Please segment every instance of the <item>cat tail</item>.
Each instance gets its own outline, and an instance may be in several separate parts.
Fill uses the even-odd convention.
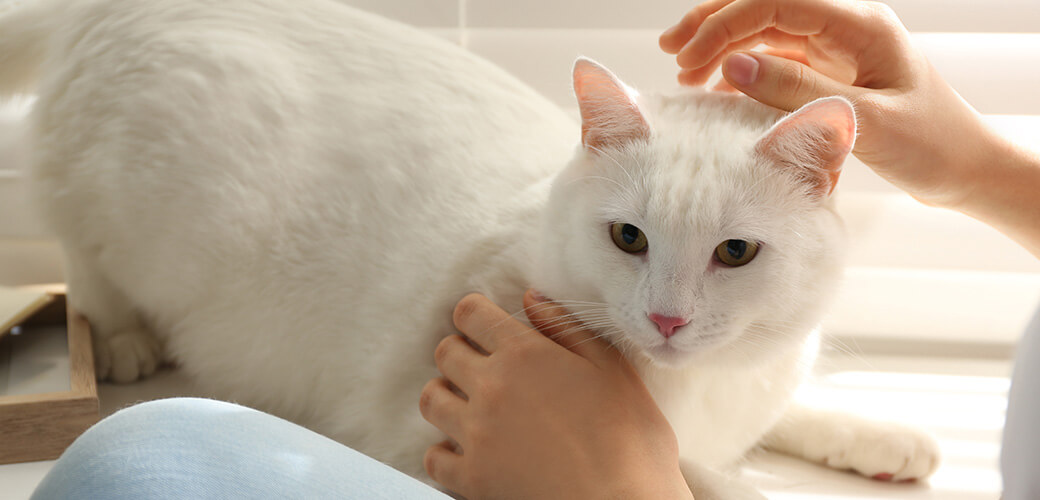
[[[59,9],[53,7],[56,2],[49,0],[31,0],[27,4],[21,5],[17,2],[12,6],[6,8],[0,7],[0,98],[20,93],[28,93],[32,91],[37,81],[43,61],[47,55],[50,42],[51,27],[54,17],[59,15]]]

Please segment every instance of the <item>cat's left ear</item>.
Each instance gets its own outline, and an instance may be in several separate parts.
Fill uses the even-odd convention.
[[[601,148],[622,146],[632,141],[650,138],[650,129],[635,100],[634,91],[621,82],[611,71],[592,60],[583,57],[576,60],[573,71],[574,88],[582,119],[582,140],[583,146],[593,152]]]
[[[777,122],[759,141],[755,148],[756,152],[767,159],[784,167],[794,169],[813,186],[813,191],[823,197],[829,195],[836,185],[844,161],[853,148],[856,134],[856,120],[854,108],[849,101],[841,97],[826,97],[811,102]]]

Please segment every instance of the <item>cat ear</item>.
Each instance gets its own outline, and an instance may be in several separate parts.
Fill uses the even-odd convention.
[[[574,88],[582,119],[582,142],[585,148],[593,151],[607,147],[617,147],[632,141],[650,138],[650,129],[634,98],[634,91],[629,88],[605,67],[589,59],[581,57],[575,63],[573,72]]]
[[[788,168],[796,169],[821,197],[829,195],[836,185],[844,161],[853,147],[856,134],[856,121],[854,108],[849,101],[841,97],[826,97],[811,102],[777,122],[759,141],[754,150],[769,160]]]

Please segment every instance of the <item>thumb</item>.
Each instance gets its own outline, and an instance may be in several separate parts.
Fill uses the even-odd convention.
[[[805,64],[782,57],[753,52],[737,52],[727,57],[723,64],[723,75],[726,81],[736,89],[764,104],[787,111],[793,111],[810,102],[822,97],[839,96],[854,99],[859,93],[858,88],[842,84],[814,70]]]
[[[532,325],[544,335],[569,350],[590,360],[599,358],[605,352],[610,349],[608,344],[598,338],[595,332],[585,327],[577,317],[562,306],[543,297],[533,290],[528,290],[523,299],[526,313]]]

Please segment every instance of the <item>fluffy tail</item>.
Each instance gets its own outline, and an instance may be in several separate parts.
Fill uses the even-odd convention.
[[[51,2],[47,0],[36,0],[24,5],[16,5],[5,9],[0,7],[0,97],[30,92],[35,85],[43,62],[48,52],[50,33],[48,18],[56,14],[56,10],[50,8]]]

